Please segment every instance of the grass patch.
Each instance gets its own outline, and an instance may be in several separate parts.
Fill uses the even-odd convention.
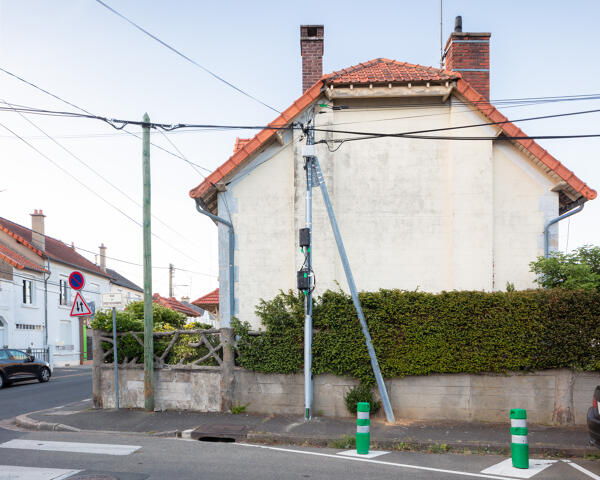
[[[347,449],[356,448],[356,440],[355,436],[349,435],[345,435],[337,439],[328,442],[327,446],[330,448],[343,449]]]

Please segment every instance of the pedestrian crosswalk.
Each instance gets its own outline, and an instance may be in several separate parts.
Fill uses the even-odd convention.
[[[82,471],[80,470],[72,470],[49,468],[26,467],[7,465],[0,465],[0,480],[65,480]]]
[[[34,440],[14,439],[0,444],[0,448],[21,449],[26,450],[49,451],[78,453],[110,455],[117,455],[119,456],[128,455],[140,449],[141,446],[91,443],[73,442],[63,442]]]

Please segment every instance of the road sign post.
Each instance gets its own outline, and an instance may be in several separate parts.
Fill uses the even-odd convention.
[[[85,279],[82,273],[78,271],[73,271],[70,275],[68,281],[69,279],[69,284],[71,288],[77,291],[82,290],[85,284]]]

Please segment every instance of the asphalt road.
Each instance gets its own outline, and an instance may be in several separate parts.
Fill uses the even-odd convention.
[[[56,368],[49,382],[40,384],[37,380],[15,383],[0,390],[0,420],[11,418],[25,413],[60,406],[92,397],[92,386],[91,367],[84,366],[72,368]]]
[[[333,480],[366,479],[444,480],[448,479],[465,480],[482,478],[510,480],[507,476],[482,474],[481,471],[506,459],[491,455],[479,455],[427,454],[411,452],[393,452],[368,460],[339,456],[339,450],[292,447],[264,447],[233,443],[209,443],[131,435],[96,433],[32,432],[5,431],[0,437],[0,478],[25,478],[29,479],[56,478],[38,476],[42,469],[79,470],[59,478],[74,480],[78,478],[110,478],[123,480],[202,479],[264,480],[295,479],[329,479]],[[600,473],[600,462],[576,460],[578,466],[587,469],[585,473],[560,460],[555,460],[547,469],[535,475],[535,480],[589,480]],[[81,443],[107,444],[116,449],[119,444],[141,447],[136,451],[122,456],[91,452],[55,451],[40,451],[38,446],[44,441],[67,442],[66,449],[95,448]],[[11,465],[32,470],[20,477],[3,477],[2,471],[8,472]],[[29,448],[5,448],[16,440],[29,444]]]

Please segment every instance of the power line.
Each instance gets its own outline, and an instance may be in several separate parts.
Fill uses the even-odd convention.
[[[267,104],[256,97],[248,93],[210,70],[192,59],[143,28],[108,5],[100,0],[95,1],[142,32],[165,47],[210,75],[220,81],[242,94],[275,112],[280,114],[281,112],[275,108]]]
[[[20,112],[16,112],[24,119],[49,139],[81,164],[91,171],[105,182],[124,196],[133,203],[140,208],[143,206],[128,194],[105,177],[99,172],[56,140],[36,124]],[[191,244],[195,243],[188,239],[182,234],[153,214],[152,216],[154,219],[177,235]],[[0,101],[10,106],[12,105],[0,98]]]

